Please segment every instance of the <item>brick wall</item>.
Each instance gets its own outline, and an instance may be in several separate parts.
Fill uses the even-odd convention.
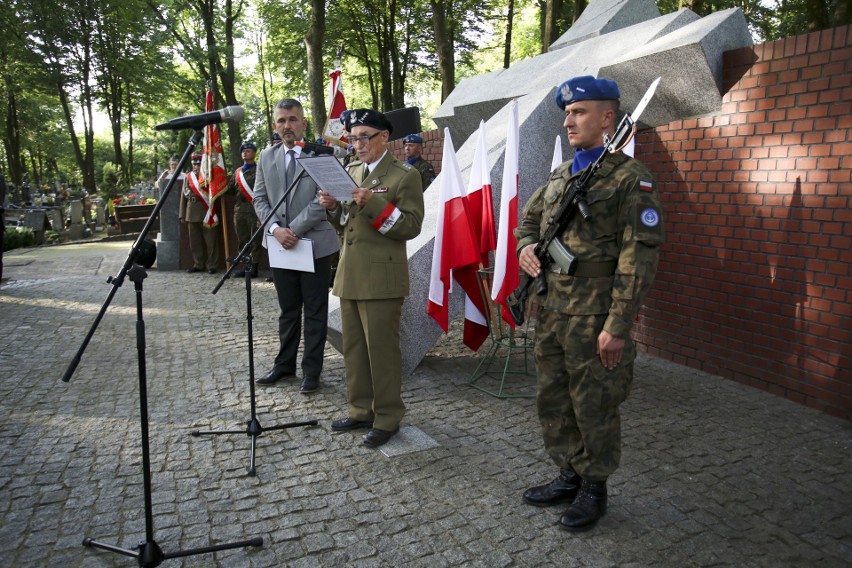
[[[658,276],[636,328],[636,339],[647,353],[751,385],[846,419],[852,419],[852,135],[852,29],[848,26],[790,38],[726,53],[724,63],[727,89],[720,114],[675,122],[637,135],[637,156],[654,172],[666,209],[667,243],[663,249]]]
[[[422,147],[422,157],[433,164],[436,174],[440,173],[443,151],[443,132],[439,129],[418,133],[424,140]],[[398,159],[404,161],[405,158],[402,139],[398,139],[389,144],[390,149]]]
[[[653,171],[665,203],[667,239],[656,280],[633,334],[641,349],[653,355],[741,382],[847,419],[852,419],[852,137],[852,27],[845,26],[725,53],[725,94],[721,111],[716,115],[677,121],[637,134],[637,157]],[[424,132],[424,156],[439,170],[443,146],[441,130]],[[404,160],[401,139],[391,144],[392,151]]]

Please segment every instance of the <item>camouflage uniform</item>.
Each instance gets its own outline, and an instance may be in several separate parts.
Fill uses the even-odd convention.
[[[423,188],[424,192],[434,180],[436,176],[433,165],[428,161],[419,156],[414,162],[409,162],[414,168],[418,170],[421,176]]]
[[[587,200],[592,216],[586,221],[575,211],[562,238],[563,243],[578,259],[577,271],[570,277],[552,262],[545,270],[548,292],[543,296],[531,295],[531,302],[539,305],[535,351],[538,377],[537,406],[546,450],[560,469],[573,468],[582,478],[591,481],[604,481],[619,465],[621,440],[618,405],[626,399],[631,386],[636,349],[630,337],[630,330],[644,298],[651,287],[658,263],[658,248],[664,241],[661,205],[650,174],[640,163],[622,154],[608,156],[590,184]],[[515,231],[518,253],[528,245],[537,243],[577,175],[571,176],[571,162],[566,162],[552,173],[547,183],[536,191],[525,207],[521,224]],[[597,339],[602,329],[625,341],[622,359],[613,370],[604,368],[596,351]]]

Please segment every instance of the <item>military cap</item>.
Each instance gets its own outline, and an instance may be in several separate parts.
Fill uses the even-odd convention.
[[[362,125],[388,131],[389,133],[393,133],[393,126],[384,114],[371,109],[353,109],[347,116],[344,123],[344,128],[351,132],[352,128]]]
[[[410,134],[406,136],[405,136],[403,140],[404,145],[405,144],[410,143],[422,144],[423,142],[423,138],[418,135],[414,134]]]
[[[620,92],[616,83],[610,80],[602,78],[596,78],[592,76],[580,76],[568,80],[561,84],[557,90],[555,100],[556,104],[560,109],[564,110],[566,106],[575,102],[586,100],[618,100],[620,97]]]
[[[192,162],[199,162],[199,164],[202,160],[202,155],[197,153],[193,153],[195,154],[192,154],[191,159]]]
[[[240,153],[244,150],[249,149],[254,151],[258,150],[256,146],[253,142],[249,141],[245,141],[240,147]]]

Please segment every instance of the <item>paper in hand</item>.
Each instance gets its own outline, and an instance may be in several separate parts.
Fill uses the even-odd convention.
[[[304,170],[314,181],[321,190],[326,192],[339,201],[344,202],[352,201],[352,190],[358,187],[358,183],[348,174],[338,159],[330,155],[321,155],[319,156],[308,156],[299,158],[298,162]]]

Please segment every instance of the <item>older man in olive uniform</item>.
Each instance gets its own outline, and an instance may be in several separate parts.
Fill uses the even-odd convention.
[[[658,261],[658,248],[664,241],[661,204],[650,173],[641,163],[619,152],[607,156],[590,184],[587,197],[591,218],[573,214],[561,242],[579,259],[576,271],[570,276],[554,262],[546,267],[547,294],[533,297],[531,301],[539,304],[535,351],[538,376],[537,405],[546,450],[561,472],[550,484],[529,488],[523,496],[526,503],[538,506],[571,503],[559,519],[560,526],[569,531],[584,531],[595,525],[607,508],[606,480],[619,466],[621,447],[619,406],[630,393],[636,349],[630,337],[633,322],[654,279]],[[573,159],[557,168],[526,204],[522,222],[515,231],[520,268],[534,278],[543,270],[533,251],[562,200],[581,171],[595,161],[604,152],[604,135],[614,133],[620,94],[615,82],[584,75],[567,81],[557,90],[556,103],[565,113],[564,123],[570,145],[577,151]]]
[[[433,165],[422,157],[422,150],[423,138],[416,134],[409,134],[403,139],[406,162],[418,170],[421,176],[424,192],[434,180],[436,176]]]
[[[201,272],[205,270],[211,274],[218,272],[223,256],[219,242],[219,235],[215,228],[218,224],[211,227],[204,222],[207,210],[198,177],[202,158],[201,154],[193,154],[191,158],[192,171],[185,177],[179,203],[179,222],[187,224],[191,251],[193,258],[193,266],[186,271],[190,273]]]
[[[253,206],[255,178],[257,170],[255,160],[257,148],[253,142],[247,141],[242,144],[240,148],[243,165],[237,169],[229,180],[229,190],[236,194],[234,210],[234,223],[240,249],[244,247],[257,229],[259,221]],[[248,252],[252,261],[251,278],[258,277],[258,265],[260,261],[261,243],[260,238],[253,240]],[[244,277],[246,272],[245,265],[233,274],[237,277]]]
[[[343,236],[343,245],[332,293],[340,298],[349,416],[332,422],[332,431],[343,431],[370,428],[363,445],[374,448],[383,445],[397,432],[405,410],[401,395],[402,363],[400,344],[400,321],[404,297],[410,292],[406,242],[420,234],[424,211],[422,184],[417,170],[395,158],[386,148],[393,126],[383,114],[369,109],[354,109],[347,115],[345,127],[359,158],[349,164],[348,171],[360,186],[352,190],[352,201],[340,204],[326,192],[320,192],[320,202],[328,211],[329,218]]]

